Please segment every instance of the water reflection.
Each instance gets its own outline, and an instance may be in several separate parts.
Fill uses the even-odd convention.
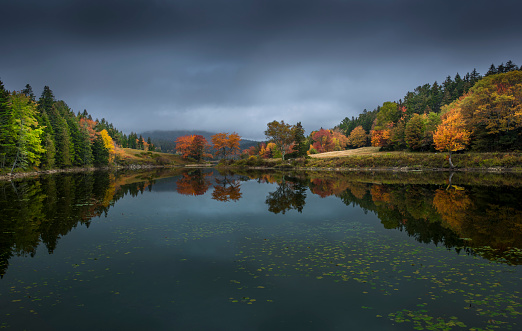
[[[274,192],[270,192],[266,198],[265,203],[269,206],[268,210],[276,214],[280,213],[285,214],[286,211],[293,209],[297,210],[298,212],[302,212],[306,198],[306,182],[294,177],[286,177],[283,175],[280,181],[277,188]]]
[[[77,174],[65,174],[12,182],[0,182],[0,208],[2,215],[0,226],[0,275],[4,276],[12,256],[34,256],[39,245],[43,244],[50,254],[56,249],[59,239],[78,226],[89,227],[91,218],[105,214],[120,199],[126,195],[136,196],[146,191],[174,191],[184,195],[199,196],[209,193],[212,199],[225,203],[236,202],[245,198],[260,199],[258,203],[264,203],[259,197],[247,197],[241,190],[241,182],[249,180],[274,185],[274,189],[263,199],[269,211],[276,214],[284,214],[293,210],[302,213],[309,193],[322,197],[338,198],[347,206],[355,206],[377,215],[384,228],[403,231],[423,243],[432,243],[472,254],[478,254],[489,259],[512,264],[521,264],[522,232],[522,177],[514,175],[483,175],[458,173],[454,175],[431,173],[426,174],[358,173],[347,174],[323,173],[240,172],[236,173],[196,169],[189,171],[178,169],[113,174],[105,172]]]
[[[78,174],[63,174],[19,181],[7,182],[0,182],[0,208],[1,212],[0,233],[0,278],[4,275],[8,267],[10,258],[14,256],[34,256],[39,245],[43,244],[50,255],[56,249],[59,239],[67,234],[74,228],[82,225],[88,228],[93,217],[99,216],[107,213],[111,206],[125,195],[136,196],[143,193],[146,189],[151,190],[155,179],[164,176],[171,176],[176,173],[161,171],[143,173],[137,172],[114,174],[106,172],[98,172]]]
[[[421,174],[375,174],[367,173],[347,174],[325,173],[301,173],[290,176],[279,173],[247,173],[245,175],[260,182],[278,183],[277,191],[269,193],[265,202],[269,206],[268,210],[274,213],[284,213],[292,208],[301,213],[306,202],[306,187],[311,193],[321,197],[334,196],[339,198],[347,205],[359,206],[366,212],[372,212],[376,214],[385,228],[403,230],[419,242],[440,244],[458,251],[464,250],[472,254],[479,254],[486,258],[512,264],[522,264],[522,230],[522,207],[519,202],[522,197],[522,180],[520,176],[513,175],[469,174],[449,174],[443,173]],[[423,185],[423,180],[429,183]]]

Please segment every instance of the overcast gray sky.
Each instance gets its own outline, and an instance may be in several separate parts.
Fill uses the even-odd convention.
[[[347,116],[357,116],[364,108],[371,110],[385,101],[398,100],[418,85],[443,81],[447,75],[464,74],[476,68],[483,75],[492,63],[499,64],[508,60],[522,65],[522,2],[518,0],[483,1],[479,0],[365,0],[103,0],[78,1],[70,0],[3,0],[1,6],[0,77],[8,90],[21,90],[29,82],[38,98],[45,84],[50,86],[57,98],[63,100],[75,111],[86,109],[95,117],[106,119],[125,132],[161,129],[198,129],[219,132],[237,132],[245,138],[263,140],[267,122],[280,119],[293,124],[301,120],[307,132],[321,127],[331,128]]]

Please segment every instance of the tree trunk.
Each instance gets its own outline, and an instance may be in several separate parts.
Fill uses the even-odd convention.
[[[449,160],[448,158],[449,162],[451,168],[455,168],[455,167],[452,162],[451,157],[451,150],[449,153]]]

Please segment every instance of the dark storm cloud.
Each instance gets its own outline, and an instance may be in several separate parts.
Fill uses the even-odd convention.
[[[30,82],[38,93],[44,85],[50,85],[56,95],[76,110],[86,108],[97,117],[105,117],[119,128],[129,130],[194,128],[198,129],[236,131],[245,136],[260,139],[267,122],[277,118],[293,123],[301,120],[308,131],[320,127],[332,127],[346,116],[358,115],[364,108],[372,109],[386,100],[396,100],[420,84],[443,80],[447,74],[470,71],[475,67],[483,73],[492,62],[499,63],[511,59],[520,64],[522,23],[519,17],[522,7],[517,1],[412,1],[284,0],[90,1],[13,1],[3,5],[0,26],[5,33],[0,60],[0,76],[8,88],[19,89]]]

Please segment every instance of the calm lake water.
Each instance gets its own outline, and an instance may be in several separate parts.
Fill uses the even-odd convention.
[[[522,177],[514,175],[427,173],[288,173],[266,172],[223,173],[207,169],[110,174],[105,172],[60,175],[14,182],[0,182],[0,327],[15,330],[425,330],[505,329],[520,330],[522,326],[522,204]]]

